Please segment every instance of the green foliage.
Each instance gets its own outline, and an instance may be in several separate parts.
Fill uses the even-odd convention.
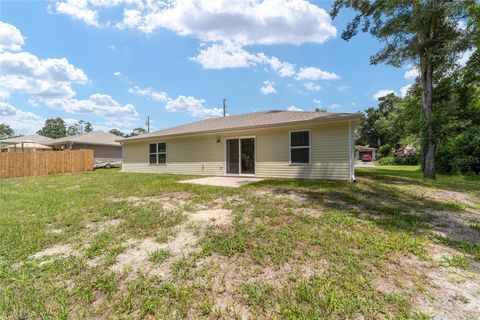
[[[56,117],[58,118],[52,118],[46,119],[45,124],[42,128],[41,130],[37,131],[37,134],[55,139],[64,137],[67,135],[67,131],[64,120],[61,118]]]
[[[123,137],[125,136],[125,132],[124,134],[123,132],[119,130],[114,128],[115,129],[112,129],[108,132],[110,133],[118,136]]]
[[[390,156],[394,150],[394,148],[388,144],[385,144],[379,148],[379,151],[382,156]]]
[[[374,146],[378,148],[385,144],[388,144],[393,147],[398,147],[404,131],[402,124],[401,109],[399,103],[402,99],[392,94],[379,98],[378,108],[368,108],[365,113],[365,117],[361,125],[360,137],[357,141],[357,144]]]
[[[383,157],[377,161],[378,164],[384,166],[397,165],[401,166],[406,165],[418,165],[419,161],[417,157]]]
[[[437,167],[441,172],[456,173],[471,173],[480,174],[480,126],[473,126],[458,134],[446,140],[444,144],[440,144],[437,153]]]
[[[394,157],[390,157],[390,156],[388,157],[384,157],[380,158],[377,162],[379,165],[386,166],[394,165]]]
[[[143,128],[139,127],[134,129],[133,128],[132,133],[125,135],[125,137],[131,137],[136,136],[147,133],[147,131]]]
[[[420,80],[422,91],[421,102],[424,119],[423,125],[419,131],[422,137],[422,167],[426,178],[435,178],[435,167],[436,131],[438,127],[435,121],[434,107],[434,100],[438,100],[435,86],[435,82],[444,77],[448,77],[457,66],[460,55],[480,42],[480,35],[478,28],[480,21],[480,5],[476,0],[453,1],[439,1],[435,0],[417,1],[372,1],[336,0],[332,7],[331,17],[335,18],[343,8],[354,10],[356,14],[342,33],[342,38],[348,41],[356,35],[359,29],[363,32],[368,32],[384,43],[384,47],[370,58],[371,64],[385,63],[397,67],[410,63],[416,65],[420,71]],[[458,26],[466,20],[467,24],[463,29]],[[378,146],[383,143],[378,137]],[[378,126],[383,127],[380,122]]]
[[[90,123],[83,120],[79,120],[78,122],[72,125],[67,128],[67,135],[70,136],[76,135],[79,134],[91,132],[93,131],[93,127]]]
[[[9,138],[14,136],[14,131],[10,126],[6,124],[0,123],[0,139],[2,139]]]

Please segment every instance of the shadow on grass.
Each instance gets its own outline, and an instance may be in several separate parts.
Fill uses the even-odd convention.
[[[251,187],[258,187],[273,188],[272,192],[281,195],[293,190],[308,196],[306,206],[319,207],[329,210],[345,210],[356,215],[358,218],[372,221],[379,226],[390,231],[424,234],[426,230],[435,230],[435,225],[431,222],[437,222],[438,217],[431,212],[442,211],[447,215],[462,211],[466,207],[458,202],[444,202],[415,193],[415,186],[420,185],[425,186],[424,182],[399,178],[396,174],[397,170],[388,170],[389,176],[367,173],[363,173],[357,183],[332,181],[296,180],[266,180],[256,183]],[[480,245],[474,241],[465,241],[465,233],[475,232],[467,221],[458,219],[442,219],[442,228],[449,228],[448,237],[443,237],[439,241],[446,245],[473,255],[475,259],[480,260]],[[460,189],[458,181],[447,183],[439,180],[438,184],[442,187],[453,186],[456,190]],[[417,178],[418,172],[409,172],[404,176]],[[398,170],[400,177],[405,172]],[[398,180],[406,182],[399,184]]]

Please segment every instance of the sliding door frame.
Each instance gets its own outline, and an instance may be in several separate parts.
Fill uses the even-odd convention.
[[[257,162],[256,161],[257,149],[256,136],[241,136],[239,137],[232,137],[224,138],[225,142],[224,143],[224,153],[225,157],[224,166],[224,174],[227,176],[256,176],[257,171],[256,166]],[[242,173],[241,157],[242,153],[241,146],[241,140],[244,139],[252,139],[253,137],[254,143],[254,174],[246,174]],[[227,140],[238,140],[239,150],[239,173],[237,174],[227,173],[227,163],[228,159],[227,150]]]

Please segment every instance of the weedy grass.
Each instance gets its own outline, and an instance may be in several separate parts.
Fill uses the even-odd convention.
[[[417,280],[413,288],[386,293],[374,285],[379,272],[397,263],[401,257],[414,256],[424,260],[428,245],[435,242],[457,249],[464,253],[444,261],[449,266],[467,269],[472,265],[468,254],[480,260],[479,244],[432,235],[428,232],[435,217],[428,214],[429,210],[459,211],[466,205],[457,201],[441,201],[421,194],[418,190],[448,190],[465,193],[476,199],[480,196],[478,177],[441,176],[435,181],[425,181],[416,167],[383,167],[358,170],[358,183],[327,181],[285,180],[266,180],[236,189],[180,184],[179,180],[194,178],[185,176],[121,173],[116,170],[102,170],[86,173],[15,179],[0,181],[0,318],[140,318],[149,315],[159,318],[277,318],[300,319],[337,318],[426,318],[413,304],[415,295],[426,294],[424,282]],[[129,241],[149,238],[164,244],[174,241],[180,227],[185,228],[190,214],[199,208],[218,206],[232,210],[232,222],[227,226],[192,226],[198,250],[178,255],[164,248],[147,254],[151,269],[161,268],[166,260],[173,260],[165,277],[144,270],[119,272],[111,271],[119,255],[127,250]],[[71,251],[35,260],[32,255],[57,245],[70,245]],[[131,197],[142,199],[165,197],[160,201],[132,201]],[[413,270],[396,270],[418,280]],[[164,209],[164,202],[174,203],[173,209]],[[469,228],[476,228],[476,221]]]

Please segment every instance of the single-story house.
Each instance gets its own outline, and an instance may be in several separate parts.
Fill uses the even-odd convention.
[[[129,172],[162,173],[197,175],[226,176],[245,176],[316,179],[354,180],[354,158],[353,135],[354,129],[362,118],[360,113],[340,113],[273,110],[209,119],[119,140],[122,144],[122,171]]]
[[[116,141],[119,137],[112,134],[100,131],[96,131],[55,139],[46,143],[46,145],[52,146],[54,150],[72,150],[89,149],[94,151],[94,157],[96,161],[120,161],[122,156],[122,148],[120,143]]]
[[[402,147],[396,151],[395,150],[394,156],[399,157],[415,157],[416,155],[416,149],[415,147],[411,145],[406,145],[408,146]]]
[[[44,144],[54,139],[36,134],[31,135],[21,136],[12,138],[4,139],[0,140],[0,148],[2,152],[21,151],[37,151],[50,150],[52,149]]]
[[[378,150],[379,149],[367,146],[361,146],[357,145],[356,147],[355,145],[355,160],[362,160],[362,157],[365,155],[369,155],[374,161],[376,158],[376,154]]]

